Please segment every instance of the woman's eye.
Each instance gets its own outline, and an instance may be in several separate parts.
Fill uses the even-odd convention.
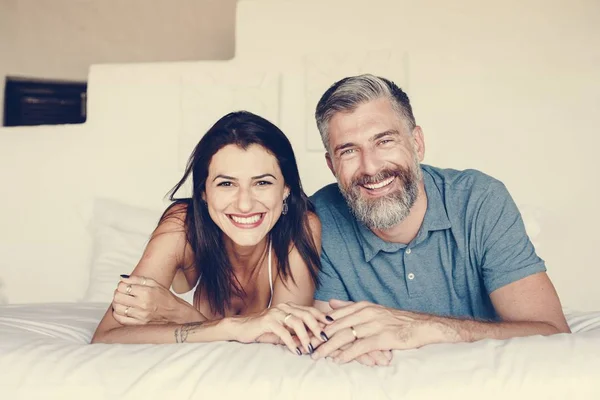
[[[217,186],[224,187],[228,187],[232,185],[232,183],[231,182],[223,181],[225,182],[221,182],[217,184]]]
[[[262,180],[264,181],[258,181],[257,184],[259,186],[271,185],[272,183],[273,182],[266,181]]]

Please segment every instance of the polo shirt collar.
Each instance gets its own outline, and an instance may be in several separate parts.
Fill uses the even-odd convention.
[[[440,189],[429,172],[422,168],[424,185],[428,201],[426,213],[420,231],[427,232],[432,231],[443,230],[451,228],[451,224],[447,214],[446,208]]]
[[[426,170],[422,168],[423,176],[423,180],[427,197],[427,208],[423,222],[419,231],[416,237],[410,244],[416,244],[422,242],[427,236],[430,231],[449,229],[451,226],[440,191],[433,178]],[[354,223],[358,233],[357,235],[363,251],[365,262],[369,262],[381,251],[389,253],[396,252],[406,247],[406,244],[399,243],[387,242],[377,236],[368,228],[363,224],[355,220]]]

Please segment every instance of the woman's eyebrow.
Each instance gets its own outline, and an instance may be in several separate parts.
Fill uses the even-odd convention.
[[[267,177],[271,177],[276,180],[278,179],[273,175],[269,173],[265,173],[251,178],[252,180],[261,179]],[[231,176],[229,176],[220,174],[216,176],[215,177],[213,180],[214,181],[219,178],[228,180],[232,180],[236,181],[239,179]]]
[[[266,173],[264,174],[252,177],[253,180],[260,179],[267,177],[271,177],[276,180],[278,179],[273,175],[269,173]]]
[[[214,177],[216,178],[213,179],[213,183],[216,179],[220,178],[229,180],[233,180],[237,181],[238,179],[234,177],[224,175],[220,174]]]

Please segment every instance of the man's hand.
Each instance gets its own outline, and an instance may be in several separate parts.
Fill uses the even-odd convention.
[[[336,300],[328,302],[334,311],[329,314],[335,321],[323,330],[329,340],[318,348],[313,355],[314,360],[323,357],[333,356],[335,361],[341,363],[348,362],[375,351],[418,348],[427,344],[460,340],[458,334],[447,326],[436,321],[436,317],[393,309],[367,302],[354,303]]]
[[[207,320],[204,316],[190,304],[177,297],[169,290],[150,278],[132,275],[128,278],[122,278],[114,293],[113,302],[113,317],[120,323],[124,325],[134,325],[174,323],[186,323]]]
[[[389,350],[374,350],[358,356],[354,360],[364,365],[369,366],[389,366],[393,357],[393,353]],[[348,344],[333,352],[328,356],[334,360],[337,360],[339,355],[340,355],[346,350],[350,348],[353,344]]]

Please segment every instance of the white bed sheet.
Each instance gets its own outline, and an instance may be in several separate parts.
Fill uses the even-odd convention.
[[[520,338],[503,341],[487,340],[475,343],[432,345],[416,350],[394,352],[393,364],[388,367],[368,367],[355,363],[338,365],[328,360],[313,361],[307,356],[296,356],[279,346],[223,342],[202,344],[142,345],[87,345],[94,330],[106,309],[106,304],[85,303],[0,306],[0,399],[152,399],[185,398],[298,399],[456,399],[600,399],[600,313],[570,313],[566,315],[574,334]]]

